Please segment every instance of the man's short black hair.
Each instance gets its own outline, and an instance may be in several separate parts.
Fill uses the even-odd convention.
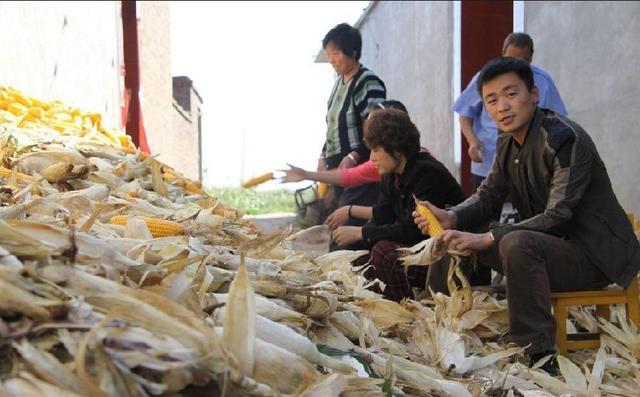
[[[528,34],[520,32],[513,32],[506,37],[503,43],[502,51],[503,55],[509,45],[519,48],[523,48],[526,47],[530,49],[531,55],[533,55],[534,51],[534,44],[532,38]]]
[[[407,113],[398,109],[389,108],[382,110],[378,110],[371,112],[364,125],[364,142],[369,149],[374,149],[381,146],[388,154],[397,160],[396,153],[403,155],[409,159],[416,155],[420,150],[420,134],[417,128]]]
[[[516,73],[520,79],[524,82],[528,90],[531,91],[534,85],[533,73],[529,64],[521,59],[510,57],[498,57],[491,60],[484,65],[479,74],[476,84],[477,89],[482,99],[482,88],[484,84],[489,82],[502,75],[512,72]]]
[[[361,33],[355,28],[346,23],[342,23],[337,25],[326,34],[322,42],[323,50],[330,44],[332,44],[338,49],[346,55],[358,61],[361,57],[362,43]]]

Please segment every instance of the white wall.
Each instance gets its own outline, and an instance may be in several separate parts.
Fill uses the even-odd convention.
[[[102,113],[107,126],[121,127],[120,112],[120,101],[123,82],[120,74],[121,54],[121,20],[119,14],[120,2],[0,2],[0,25],[3,31],[0,43],[0,85],[11,86],[29,95],[42,100],[60,99],[68,105]]]
[[[400,100],[407,106],[410,116],[420,131],[422,144],[428,148],[455,176],[453,121],[450,108],[453,100],[453,15],[453,2],[376,2],[360,28],[363,40],[362,64],[377,73],[385,83],[388,91],[387,98]]]
[[[551,74],[567,106],[570,117],[582,126],[593,139],[606,166],[618,199],[627,212],[633,211],[640,216],[640,186],[638,174],[640,170],[640,157],[637,152],[640,141],[640,32],[640,2],[537,2],[526,1],[525,6],[525,28],[534,40],[535,50],[533,62],[541,66]]]

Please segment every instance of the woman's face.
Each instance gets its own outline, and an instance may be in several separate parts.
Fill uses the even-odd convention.
[[[332,43],[328,43],[325,49],[325,54],[330,63],[338,75],[343,76],[349,74],[358,63],[354,58],[350,57],[345,54]]]
[[[380,175],[383,175],[395,172],[398,168],[400,164],[399,160],[394,159],[383,147],[380,146],[372,149],[371,148],[370,159],[378,171]]]

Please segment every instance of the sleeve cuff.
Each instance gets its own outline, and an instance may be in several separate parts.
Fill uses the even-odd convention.
[[[489,231],[491,234],[496,244],[498,244],[505,235],[512,231],[512,227],[509,225],[495,222],[490,224]]]

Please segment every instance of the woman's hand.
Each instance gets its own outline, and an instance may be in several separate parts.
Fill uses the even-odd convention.
[[[482,233],[480,234],[464,232],[456,230],[446,230],[437,240],[447,243],[449,248],[461,251],[471,250],[472,251],[481,251],[486,249],[493,245],[494,240],[490,232]]]
[[[301,168],[287,163],[290,169],[280,170],[285,173],[285,176],[281,178],[281,183],[297,182],[308,179],[308,171]]]
[[[346,245],[362,240],[362,227],[352,226],[340,226],[332,232],[333,241],[334,240],[338,246],[342,246]]]
[[[324,157],[320,157],[318,160],[317,169],[317,171],[322,171],[326,170],[326,161]]]
[[[343,157],[338,167],[338,169],[351,168],[356,167],[357,163],[358,156],[356,152],[352,152],[347,155],[347,156]]]
[[[335,210],[332,214],[328,216],[324,223],[329,226],[329,228],[333,230],[340,226],[345,225],[349,218],[349,206],[344,206]]]
[[[457,221],[455,213],[451,211],[444,210],[437,207],[433,205],[427,201],[421,201],[420,204],[427,206],[431,211],[435,217],[440,223],[444,230],[451,229],[455,228]],[[428,221],[421,216],[416,209],[412,214],[414,218],[414,222],[418,227],[422,233],[424,235],[428,236]]]

